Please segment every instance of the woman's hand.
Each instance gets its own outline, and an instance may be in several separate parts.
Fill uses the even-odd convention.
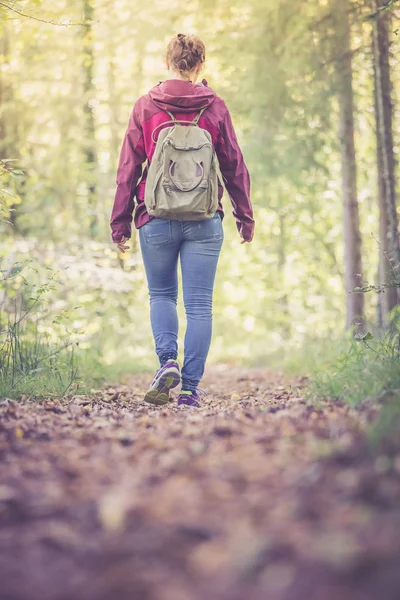
[[[121,240],[117,242],[114,242],[117,246],[119,250],[121,253],[125,253],[125,250],[129,249],[131,247],[124,244],[129,239],[124,236],[122,236]]]
[[[238,224],[238,228],[239,234],[242,239],[241,244],[247,243],[251,243],[254,235],[254,221],[250,222],[252,223],[243,223],[243,222]]]

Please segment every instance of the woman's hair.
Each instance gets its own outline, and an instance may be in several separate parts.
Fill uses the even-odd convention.
[[[166,57],[171,67],[182,74],[189,73],[201,63],[201,64],[205,62],[205,46],[198,36],[192,35],[177,34],[169,43],[167,47]]]

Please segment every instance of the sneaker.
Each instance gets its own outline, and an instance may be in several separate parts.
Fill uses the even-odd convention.
[[[179,364],[174,360],[170,360],[158,370],[155,375],[151,384],[144,397],[144,401],[152,404],[161,405],[169,402],[169,390],[179,385],[181,378]]]
[[[200,395],[208,395],[204,391],[199,388],[195,391],[181,391],[181,392],[178,398],[178,406],[185,405],[196,407],[200,407]]]

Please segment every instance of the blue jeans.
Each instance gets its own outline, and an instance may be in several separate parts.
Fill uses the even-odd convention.
[[[184,345],[184,362],[182,370],[182,389],[195,391],[202,377],[211,341],[212,329],[212,297],[217,264],[223,240],[223,231],[221,217],[218,213],[211,219],[192,222],[154,218],[139,229],[140,244],[148,283],[150,299],[150,316],[156,351],[159,358],[168,354],[177,356],[178,320],[177,310],[178,282],[177,271],[178,259],[180,255],[184,303],[187,319],[187,326]]]

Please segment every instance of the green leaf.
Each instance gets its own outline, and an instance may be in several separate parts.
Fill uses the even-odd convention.
[[[15,276],[19,274],[23,269],[23,265],[18,265],[20,266],[13,267],[10,273],[11,276]]]
[[[373,335],[369,332],[367,332],[363,334],[358,334],[355,336],[355,340],[360,341],[367,341],[373,339]]]

